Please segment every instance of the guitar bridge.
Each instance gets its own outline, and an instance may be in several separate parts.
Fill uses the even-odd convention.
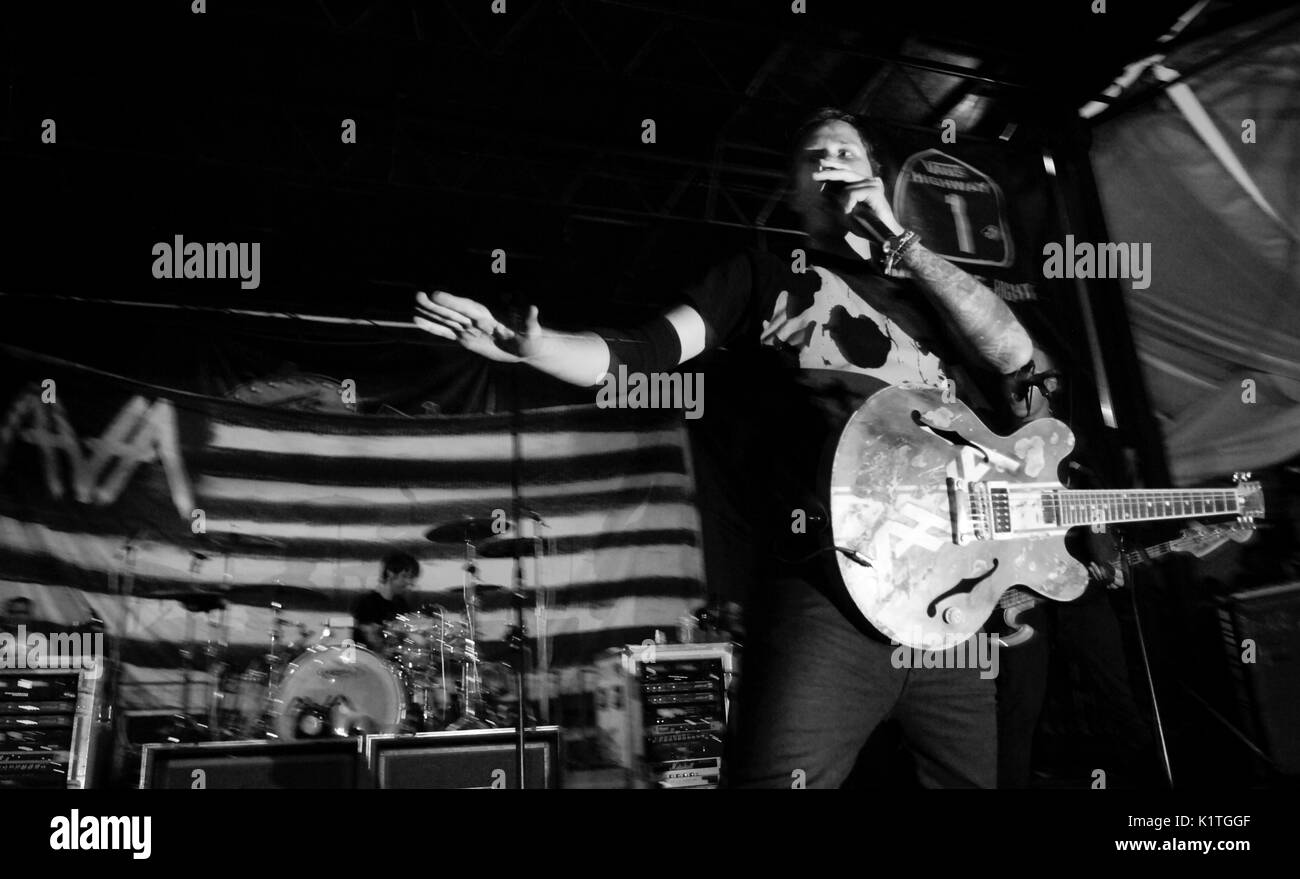
[[[991,505],[987,484],[948,477],[947,484],[952,521],[954,544],[965,545],[974,541],[989,539],[992,535],[989,528]]]
[[[989,527],[991,507],[987,485],[977,479],[986,469],[976,461],[970,447],[962,447],[949,468],[947,484],[953,539],[956,545],[966,545],[974,541],[989,539],[991,535]]]
[[[954,544],[965,545],[977,540],[989,540],[1006,539],[1017,537],[1011,513],[1009,493],[1005,485],[994,484],[978,481],[971,482],[949,477],[947,483],[953,530]]]

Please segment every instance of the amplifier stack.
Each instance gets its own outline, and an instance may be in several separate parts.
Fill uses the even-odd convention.
[[[62,667],[27,669],[0,668],[0,788],[84,788],[89,786],[98,737],[96,726],[100,677],[97,666],[90,670],[66,665]]]
[[[606,758],[625,769],[628,787],[713,788],[720,784],[732,688],[738,668],[735,645],[725,643],[663,645],[650,643],[615,649],[598,663],[601,679],[597,700],[597,712]]]
[[[443,789],[513,789],[517,787],[515,731],[509,728],[438,732],[409,735],[377,735],[292,741],[257,740],[187,744],[145,744],[138,786],[147,789]],[[562,787],[562,758],[560,729],[554,725],[527,729],[525,747],[525,786],[529,789],[552,789]]]

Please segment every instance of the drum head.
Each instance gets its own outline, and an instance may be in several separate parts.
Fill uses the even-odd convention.
[[[272,729],[282,741],[332,734],[396,733],[403,720],[407,704],[407,694],[399,675],[391,666],[368,649],[357,646],[318,646],[303,653],[289,667],[279,687]]]

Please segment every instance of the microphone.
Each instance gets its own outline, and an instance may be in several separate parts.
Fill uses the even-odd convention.
[[[1023,398],[1031,387],[1036,387],[1043,393],[1049,396],[1058,389],[1061,378],[1061,374],[1058,370],[1053,369],[1040,372],[1033,372],[1023,378],[1016,380],[1013,386],[1013,391],[1017,399]]]
[[[894,233],[871,209],[865,202],[858,202],[849,214],[851,220],[870,237],[876,239],[882,243],[894,237]],[[841,181],[825,181],[822,186],[823,193],[839,208],[838,195],[848,185]]]
[[[858,226],[868,232],[872,237],[876,238],[882,243],[894,237],[894,233],[871,210],[865,203],[858,203],[851,212],[850,216]]]

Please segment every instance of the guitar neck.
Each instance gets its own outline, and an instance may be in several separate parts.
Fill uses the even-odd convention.
[[[1126,551],[1123,555],[1125,562],[1130,565],[1137,565],[1158,558],[1176,551],[1172,540],[1159,543],[1140,549]]]
[[[1044,492],[1041,499],[1044,519],[1060,527],[1164,520],[1217,515],[1235,515],[1239,513],[1239,495],[1236,489],[1080,490],[1061,489]]]

